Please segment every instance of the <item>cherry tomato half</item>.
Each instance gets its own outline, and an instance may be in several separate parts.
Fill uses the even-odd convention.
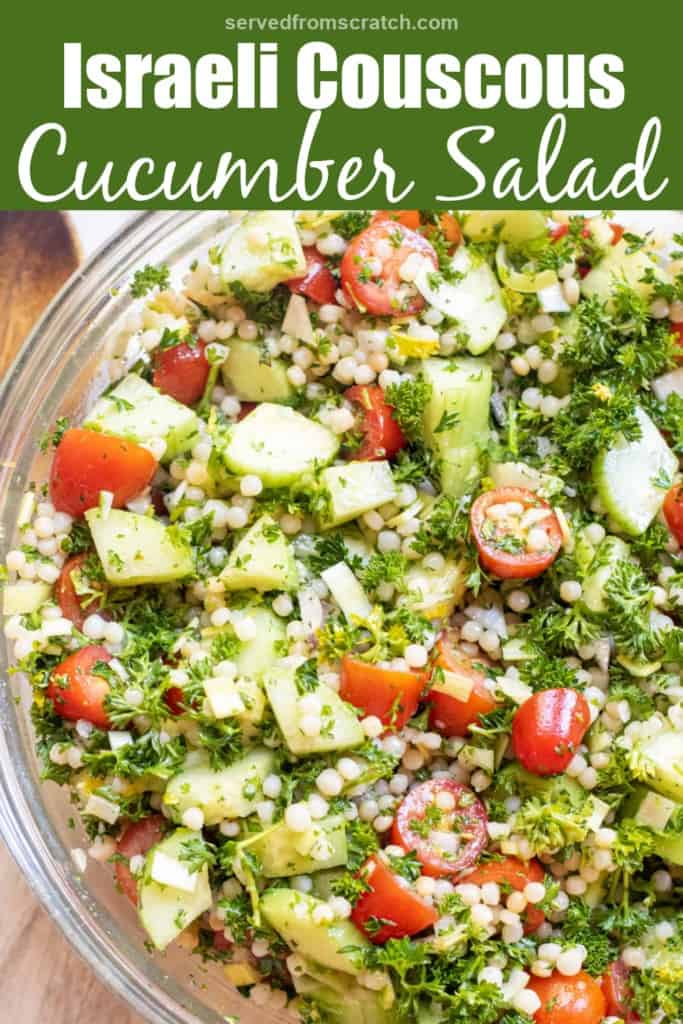
[[[83,623],[88,616],[101,608],[103,596],[102,583],[90,580],[84,567],[87,563],[89,557],[87,553],[82,553],[68,559],[64,564],[55,586],[55,594],[61,610],[64,617],[69,619],[78,629],[82,629]]]
[[[345,397],[350,401],[359,405],[361,410],[361,429],[364,437],[361,446],[349,455],[355,460],[367,461],[391,459],[407,444],[406,439],[393,415],[393,408],[385,402],[383,389],[377,386],[355,385],[345,391]]]
[[[541,1001],[541,1005],[534,1015],[535,1024],[600,1024],[605,1014],[605,998],[598,982],[582,970],[579,974],[569,977],[556,972],[548,978],[532,977],[527,986],[531,990],[535,992]]]
[[[342,698],[363,711],[365,715],[378,717],[384,725],[396,729],[401,729],[416,712],[425,679],[423,674],[410,671],[399,671],[384,669],[377,665],[372,665],[346,655],[342,660],[340,694]]]
[[[130,870],[129,862],[132,857],[144,855],[163,838],[166,827],[166,820],[162,815],[158,814],[131,823],[127,826],[117,842],[117,854],[126,861],[117,860],[114,867],[117,881],[123,892],[133,904],[137,905],[138,885],[137,880]]]
[[[60,717],[73,721],[83,719],[104,730],[109,729],[110,724],[104,704],[110,688],[106,680],[92,671],[96,662],[107,662],[111,660],[111,655],[103,646],[89,645],[73,653],[53,669],[47,689],[47,696],[53,703],[55,711]]]
[[[521,892],[530,882],[543,882],[545,873],[540,863],[535,858],[526,863],[509,855],[500,861],[490,861],[475,867],[473,871],[463,875],[459,881],[474,884],[478,886],[491,882]],[[522,916],[524,921],[524,931],[528,934],[536,930],[545,921],[545,914],[536,906],[528,904]]]
[[[464,678],[473,685],[467,700],[461,700],[447,693],[432,689],[426,697],[431,705],[429,722],[431,728],[445,736],[465,736],[470,726],[478,722],[481,716],[493,710],[497,705],[486,683],[486,678],[483,672],[473,666],[472,660],[460,653],[449,639],[445,633],[438,640],[436,666],[446,673],[451,673]]]
[[[407,258],[414,254],[421,256],[436,269],[437,263],[436,253],[430,243],[420,234],[392,221],[380,221],[364,230],[350,243],[341,261],[341,283],[346,294],[361,312],[377,316],[404,316],[419,312],[424,306],[424,299],[414,286],[401,279],[400,268]]]
[[[162,392],[187,405],[192,405],[200,400],[204,392],[209,374],[210,368],[205,352],[206,344],[203,340],[191,343],[181,343],[165,349],[156,349],[153,356],[153,384]]]
[[[640,1016],[628,1007],[632,992],[629,982],[630,968],[619,958],[609,966],[602,980],[602,990],[606,1000],[606,1015],[622,1018],[626,1024],[637,1024],[640,1020]]]
[[[392,842],[408,850],[413,850],[420,862],[424,873],[436,877],[452,874],[474,865],[487,843],[487,815],[483,805],[469,788],[449,779],[433,779],[415,786],[402,801],[396,813],[392,830]],[[442,804],[447,796],[452,797],[453,809],[445,809],[437,804],[437,797]]]
[[[376,855],[364,865],[361,874],[370,888],[357,899],[351,915],[352,922],[375,944],[382,944],[389,939],[415,935],[436,922],[439,916],[434,907],[427,905],[414,891],[402,884],[402,880]]]
[[[113,507],[120,508],[142,491],[154,475],[157,464],[150,452],[133,442],[94,431],[73,428],[65,432],[55,452],[50,475],[50,498],[56,510],[81,518],[85,511],[98,505],[100,491],[113,492]]]
[[[286,282],[291,292],[305,296],[318,304],[329,304],[335,302],[335,295],[338,285],[336,278],[326,264],[324,257],[315,246],[308,246],[303,249],[307,266],[306,273],[301,277],[292,279]]]
[[[558,555],[562,542],[562,534],[558,518],[550,506],[531,491],[515,487],[502,487],[483,493],[473,504],[470,513],[471,527],[478,551],[480,561],[484,568],[502,579],[515,578],[527,579],[537,577],[549,567]]]
[[[552,241],[557,241],[567,235],[569,230],[569,223],[563,223],[552,228],[550,233]],[[611,223],[612,235],[610,242],[614,246],[620,241],[624,234],[625,230],[624,226],[616,223]],[[590,237],[590,227],[586,226],[582,230],[581,235],[585,238]]]
[[[568,688],[555,688],[537,692],[525,701],[516,712],[512,724],[512,744],[515,755],[522,765],[531,773],[542,776],[564,772],[574,755],[591,723],[589,706],[583,694]]]
[[[671,488],[668,492],[664,501],[663,510],[666,521],[669,528],[679,543],[683,545],[683,484],[678,484]]]

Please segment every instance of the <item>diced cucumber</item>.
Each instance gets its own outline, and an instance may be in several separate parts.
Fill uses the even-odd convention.
[[[278,651],[286,636],[286,627],[282,618],[276,615],[266,607],[257,606],[245,608],[245,614],[256,624],[256,634],[254,639],[242,642],[238,653],[235,659],[238,675],[254,678],[259,676],[273,665],[278,657]]]
[[[364,735],[354,709],[340,698],[332,689],[320,683],[314,692],[322,704],[322,728],[320,734],[313,736],[304,735],[300,727],[301,715],[299,711],[298,694],[293,668],[283,668],[272,670],[266,677],[264,683],[268,699],[287,746],[293,754],[300,755],[348,749],[362,744]]]
[[[415,285],[430,305],[457,322],[457,330],[467,338],[467,349],[474,355],[479,355],[488,349],[496,338],[508,316],[501,289],[495,274],[489,265],[483,258],[473,255],[464,245],[456,250],[451,262],[451,268],[456,276],[455,281],[447,281],[428,265],[421,268],[415,280]]]
[[[502,646],[501,652],[503,660],[509,662],[517,662],[527,660],[534,657],[533,651],[528,646],[520,637],[512,637],[506,641]]]
[[[395,1020],[395,1015],[391,1009],[394,997],[390,986],[380,991],[372,991],[352,982],[348,974],[323,968],[309,960],[305,960],[305,973],[294,975],[293,982],[299,996],[313,1002],[320,1010],[326,1024],[392,1024]],[[438,1024],[436,1016],[431,1024]],[[422,1019],[417,1024],[427,1024]],[[297,1008],[295,1002],[291,1009]],[[303,1004],[300,1010],[306,1009]]]
[[[266,361],[262,349],[257,343],[238,339],[229,341],[230,352],[222,367],[222,374],[224,382],[231,387],[237,398],[243,401],[258,402],[286,402],[292,397],[294,390],[287,377],[287,367],[280,358],[272,358]]]
[[[632,750],[630,758],[630,767],[634,774],[651,788],[662,795],[678,802],[683,802],[683,734],[672,731],[662,731],[647,739],[644,739],[636,743]]]
[[[401,597],[400,603],[408,605],[431,620],[449,616],[464,594],[466,586],[466,570],[464,564],[448,558],[444,562],[443,568],[438,571],[428,570],[417,564],[410,568],[405,576],[406,594]]]
[[[321,485],[329,496],[329,509],[324,522],[324,526],[335,526],[351,520],[394,499],[397,492],[388,461],[379,461],[351,461],[342,466],[334,466],[324,470],[321,476]]]
[[[312,324],[305,297],[292,292],[282,324],[283,333],[296,340],[308,345],[313,345],[315,341]]]
[[[440,471],[442,487],[445,493],[457,497],[466,492],[478,479],[480,455],[487,442],[489,430],[489,404],[492,386],[491,367],[483,361],[470,358],[458,358],[452,359],[432,358],[423,362],[423,372],[432,389],[431,397],[424,410],[424,430],[427,443],[440,459]]]
[[[637,678],[646,678],[654,674],[660,670],[661,666],[661,662],[635,659],[618,652],[616,660],[623,667],[633,676]]]
[[[541,211],[529,210],[508,211],[502,210],[494,211],[468,211],[463,219],[463,231],[468,238],[475,242],[498,240],[515,245],[521,245],[526,242],[539,238],[547,233],[546,219]]]
[[[656,397],[659,401],[666,402],[669,395],[674,394],[683,398],[683,366],[660,376],[652,381],[651,386]]]
[[[353,624],[368,619],[372,611],[372,606],[362,586],[348,565],[344,562],[339,562],[320,573],[323,580],[329,589],[332,596],[339,606],[348,621]]]
[[[275,759],[273,752],[264,748],[254,748],[233,764],[219,771],[212,770],[206,757],[198,753],[189,756],[182,771],[170,779],[163,797],[164,805],[171,810],[175,818],[180,819],[185,810],[191,807],[198,807],[203,811],[206,825],[215,825],[225,819],[240,818],[251,814],[262,797],[262,782],[274,767]]]
[[[3,612],[4,616],[29,614],[38,610],[50,597],[53,588],[48,583],[26,582],[19,582],[15,584],[7,584],[4,589],[3,596]]]
[[[630,557],[630,548],[623,540],[614,536],[607,536],[600,544],[590,565],[582,585],[582,601],[588,610],[594,613],[601,614],[606,611],[605,587],[612,574],[617,563]]]
[[[289,889],[278,888],[266,891],[261,900],[261,911],[266,921],[287,943],[294,950],[302,955],[331,968],[352,975],[359,973],[359,968],[351,957],[344,950],[351,946],[370,950],[370,943],[360,931],[348,920],[337,920],[331,923],[319,923],[314,920],[314,911],[325,906],[324,902],[311,896]]]
[[[169,462],[177,456],[191,450],[199,436],[199,419],[191,409],[167,395],[163,394],[136,374],[131,373],[121,380],[109,394],[100,398],[90,411],[84,427],[131,440],[143,444],[162,439],[167,447],[161,461]]]
[[[307,832],[293,832],[284,821],[237,844],[237,856],[244,850],[257,857],[262,874],[268,878],[289,877],[337,867],[347,864],[347,848],[345,819],[340,815],[333,815],[315,822]]]
[[[683,866],[683,833],[664,833],[656,837],[655,844],[655,853],[668,862],[677,866]]]
[[[233,282],[238,282],[247,289],[259,292],[268,292],[281,282],[303,275],[306,269],[306,261],[292,212],[283,210],[251,212],[245,215],[228,236],[221,250],[221,277],[228,286]]]
[[[642,281],[647,269],[654,269],[657,277],[663,279],[667,276],[643,249],[628,253],[628,242],[622,239],[615,245],[608,246],[602,259],[581,281],[581,291],[584,297],[596,296],[609,306],[616,285],[625,284],[643,298],[648,300],[652,292],[652,286]]]
[[[191,547],[181,535],[178,526],[167,527],[152,517],[113,508],[107,512],[97,508],[88,510],[85,514],[98,555],[102,563],[107,580],[111,583],[121,586],[168,582],[189,576],[194,570]]]
[[[637,536],[644,532],[660,510],[672,479],[678,468],[678,460],[651,419],[642,409],[638,407],[637,416],[641,431],[640,439],[629,442],[622,437],[614,446],[598,455],[593,466],[593,477],[600,499],[614,522],[627,534]]]
[[[254,589],[263,592],[273,590],[294,591],[298,585],[298,576],[292,550],[278,524],[269,515],[263,515],[238,542],[232,551],[220,577],[228,590]]]
[[[324,466],[334,458],[339,446],[338,438],[324,426],[305,417],[288,406],[266,403],[262,403],[235,425],[230,434],[224,450],[224,462],[236,474],[255,474],[268,486],[276,487],[290,485],[319,466]]]
[[[212,906],[212,897],[207,864],[203,865],[197,873],[195,889],[190,892],[154,881],[151,876],[155,855],[160,854],[183,867],[183,844],[191,840],[196,842],[198,834],[188,829],[177,829],[150,850],[147,855],[145,870],[139,889],[138,909],[140,920],[155,947],[162,951],[195,920]]]

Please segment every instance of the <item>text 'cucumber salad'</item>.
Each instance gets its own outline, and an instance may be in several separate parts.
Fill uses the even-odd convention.
[[[34,481],[22,503],[16,547],[6,554],[5,634],[33,691],[33,721],[45,778],[70,788],[90,844],[72,851],[79,871],[102,861],[136,909],[151,950],[180,941],[204,960],[220,961],[228,980],[265,1012],[286,1006],[306,1024],[625,1024],[683,1022],[683,486],[683,237],[636,236],[613,213],[590,218],[525,211],[277,211],[245,214],[173,288],[167,266],[145,266],[130,285],[139,304],[117,337],[116,380],[78,424],[60,421],[44,444],[52,462],[48,482]]]

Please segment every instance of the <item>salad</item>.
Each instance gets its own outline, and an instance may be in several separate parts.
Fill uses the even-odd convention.
[[[590,217],[523,211],[276,211],[248,213],[175,283],[167,266],[145,266],[130,283],[139,304],[116,335],[117,377],[79,424],[60,420],[42,444],[50,456],[49,480],[33,482],[21,505],[17,545],[5,555],[4,632],[33,691],[32,717],[44,778],[70,788],[88,840],[72,852],[79,871],[99,860],[134,907],[152,951],[177,941],[222,967],[228,980],[259,1007],[291,1009],[307,1024],[575,1024],[683,1021],[683,501],[683,237],[636,236],[612,214]]]

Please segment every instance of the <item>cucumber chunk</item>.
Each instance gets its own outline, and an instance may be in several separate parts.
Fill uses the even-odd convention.
[[[274,210],[252,212],[245,215],[229,234],[222,248],[220,274],[226,285],[237,281],[247,289],[259,292],[268,292],[281,282],[304,275],[306,268],[306,262],[293,215],[290,211]]]
[[[53,588],[48,583],[26,582],[17,582],[19,583],[6,585],[3,592],[3,612],[5,616],[29,614],[38,610],[50,597]]]
[[[390,985],[379,991],[371,991],[352,981],[348,974],[326,968],[302,958],[305,972],[294,976],[293,983],[298,995],[313,1002],[320,1010],[327,1024],[395,1024],[396,1015],[391,1010],[395,996]],[[439,1018],[435,1017],[427,1023],[420,1014],[416,1024],[439,1024]],[[300,1009],[304,1012],[307,1004],[302,1004]],[[292,1008],[296,1008],[297,999]]]
[[[476,242],[498,240],[518,246],[547,234],[546,219],[541,211],[529,210],[521,210],[515,211],[497,210],[495,211],[468,211],[463,219],[463,231],[467,237]]]
[[[148,516],[122,510],[112,509],[106,513],[98,508],[89,510],[84,514],[92,534],[94,543],[108,582],[121,586],[168,582],[189,576],[194,569],[191,547],[183,538],[177,527],[166,527],[159,521]]]
[[[647,739],[642,740],[635,745],[630,755],[630,767],[634,774],[651,788],[662,795],[678,802],[683,802],[683,734],[670,731],[662,731]]]
[[[316,908],[325,906],[323,902],[315,897],[288,889],[269,889],[261,898],[261,909],[263,916],[273,929],[278,932],[291,948],[302,955],[333,969],[352,975],[359,973],[359,969],[349,955],[342,951],[348,947],[371,948],[369,942],[361,932],[348,920],[320,923],[314,921],[313,914]]]
[[[286,627],[283,619],[276,615],[267,608],[262,606],[245,608],[245,614],[256,623],[256,634],[254,639],[242,642],[235,660],[238,676],[257,677],[274,665],[278,657],[278,651],[286,636]]]
[[[254,524],[233,548],[226,566],[221,573],[221,579],[228,590],[253,589],[263,592],[273,590],[294,591],[298,585],[298,576],[292,551],[279,526],[270,516],[265,515]]]
[[[390,466],[387,461],[351,461],[342,466],[329,467],[321,475],[321,485],[329,496],[329,508],[323,526],[335,526],[351,520],[394,499],[397,493]]]
[[[427,618],[432,619],[448,617],[465,593],[467,572],[464,563],[446,559],[442,569],[437,572],[418,566],[411,567],[406,574],[405,580],[407,592],[400,600],[400,604],[407,604]]]
[[[599,454],[593,463],[593,477],[599,496],[612,519],[619,528],[629,535],[638,536],[646,530],[661,508],[671,481],[678,468],[677,459],[650,418],[642,409],[638,407],[637,416],[641,429],[641,439],[629,442],[622,438],[611,448]]]
[[[100,398],[89,413],[84,427],[131,440],[143,444],[161,439],[167,445],[161,462],[169,462],[177,456],[191,450],[199,436],[199,419],[191,409],[167,395],[163,394],[136,374],[131,373],[121,380],[109,394]]]
[[[340,698],[332,689],[320,683],[315,691],[322,705],[322,728],[320,734],[308,737],[301,731],[300,724],[301,717],[298,706],[298,695],[294,669],[285,667],[271,671],[264,681],[267,697],[289,750],[296,755],[302,755],[348,749],[363,743],[364,735],[354,709]]]
[[[641,249],[631,253],[628,252],[628,243],[622,239],[615,245],[608,246],[602,259],[581,281],[581,292],[584,297],[596,297],[610,305],[612,295],[617,284],[625,284],[645,300],[650,298],[652,291],[652,286],[642,281],[647,269],[654,269],[657,277],[663,279],[667,276],[650,257],[647,252]]]
[[[216,825],[225,819],[240,818],[253,813],[262,796],[262,782],[273,769],[275,761],[272,751],[257,747],[228,767],[217,771],[212,770],[206,757],[198,752],[188,756],[183,770],[169,781],[163,799],[164,805],[171,810],[175,818],[180,819],[185,810],[191,807],[199,807],[203,811],[206,825]]]
[[[183,844],[190,840],[197,841],[198,834],[188,829],[178,829],[165,838],[148,852],[143,876],[139,889],[138,909],[140,920],[155,947],[162,951],[195,920],[212,906],[212,897],[207,864],[196,873],[196,881],[192,892],[168,884],[162,885],[152,879],[156,854],[168,859],[169,867],[176,863],[179,880],[189,866],[182,860]]]
[[[256,343],[239,339],[231,340],[229,354],[221,369],[224,382],[231,387],[238,399],[253,402],[286,402],[292,397],[294,390],[287,377],[286,366],[281,359],[273,358],[265,363],[262,350]]]
[[[442,487],[445,493],[458,497],[470,489],[480,475],[479,464],[481,451],[485,447],[489,432],[489,404],[492,386],[491,368],[484,361],[468,358],[445,359],[432,357],[423,363],[423,372],[432,389],[431,397],[425,408],[423,417],[426,442],[441,460],[440,471]]]
[[[325,465],[333,459],[339,447],[339,440],[330,430],[286,406],[269,403],[262,403],[233,427],[222,455],[228,468],[240,475],[255,474],[268,486],[277,487],[289,485],[319,466]]]
[[[267,878],[288,877],[338,867],[346,864],[347,850],[345,819],[340,815],[334,815],[315,822],[312,828],[303,833],[292,832],[283,821],[259,834],[237,844],[237,856],[244,850],[257,857],[262,874]]]
[[[478,256],[473,256],[465,246],[460,246],[451,260],[451,270],[458,276],[454,282],[448,282],[433,271],[431,265],[421,268],[415,280],[415,285],[429,304],[445,315],[457,322],[458,331],[467,337],[467,350],[474,355],[479,355],[488,349],[497,337],[508,316],[501,289],[495,274],[487,262]]]
[[[600,614],[606,612],[605,588],[617,563],[629,558],[630,548],[623,540],[614,536],[608,536],[602,541],[597,550],[582,584],[582,602],[589,611]]]

